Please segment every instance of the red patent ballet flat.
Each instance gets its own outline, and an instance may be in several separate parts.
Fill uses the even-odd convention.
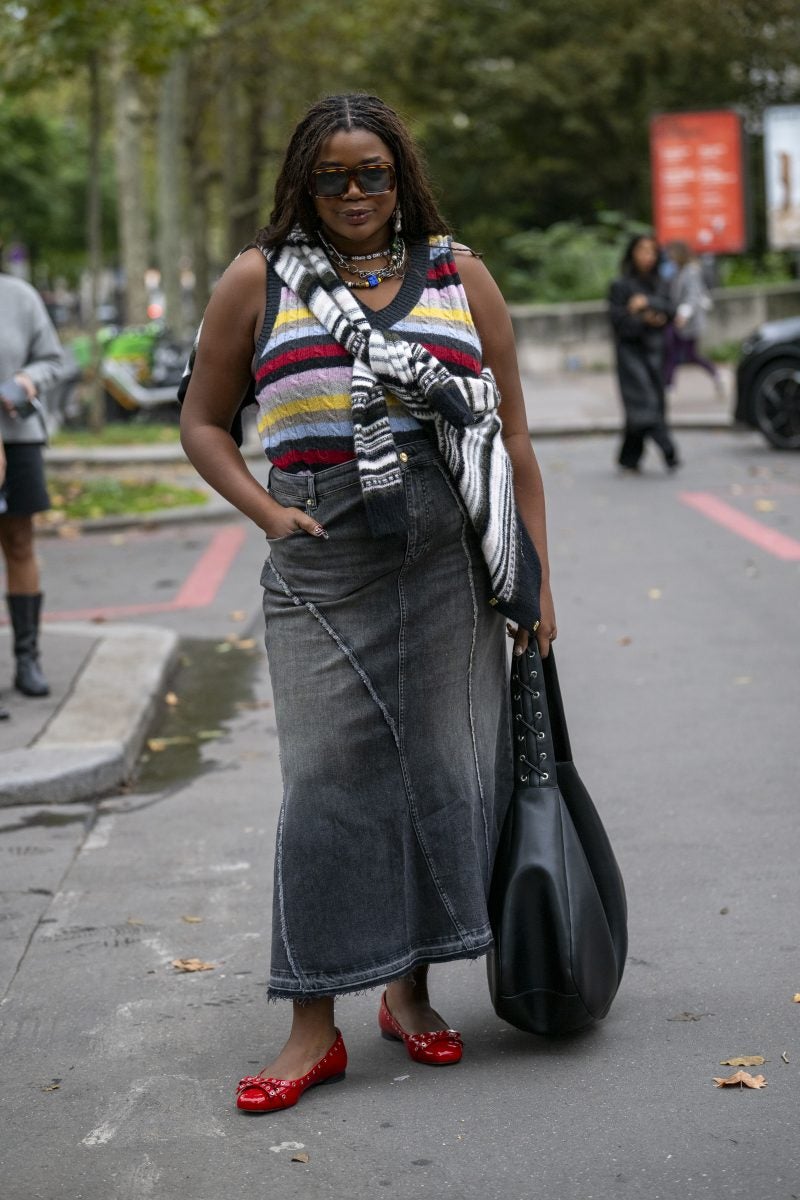
[[[384,992],[379,1010],[378,1021],[382,1036],[389,1040],[403,1041],[411,1059],[422,1064],[440,1066],[455,1064],[461,1060],[463,1051],[463,1043],[460,1033],[451,1029],[415,1034],[407,1034],[402,1028],[389,1010]]]
[[[296,1080],[284,1080],[260,1075],[242,1077],[237,1087],[236,1106],[241,1110],[252,1113],[262,1113],[282,1110],[294,1106],[305,1091],[314,1086],[335,1082],[344,1078],[347,1064],[347,1052],[340,1032],[337,1028],[337,1036],[331,1047],[306,1075]]]

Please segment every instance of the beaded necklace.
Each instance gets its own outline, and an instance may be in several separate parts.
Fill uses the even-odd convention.
[[[319,237],[325,250],[335,267],[357,276],[355,281],[342,280],[350,290],[374,288],[387,279],[404,275],[407,264],[407,249],[402,238],[397,234],[387,250],[368,255],[343,256],[320,232]],[[374,270],[362,270],[354,264],[373,260],[380,257],[389,257],[387,266]]]

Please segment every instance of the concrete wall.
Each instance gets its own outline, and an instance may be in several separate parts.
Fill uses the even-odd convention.
[[[612,364],[613,357],[606,306],[603,300],[545,305],[511,305],[510,310],[515,331],[521,368],[525,371],[536,372],[589,369]],[[740,341],[766,320],[800,315],[800,283],[718,289],[714,293],[714,310],[709,316],[704,345],[711,346],[732,341]]]

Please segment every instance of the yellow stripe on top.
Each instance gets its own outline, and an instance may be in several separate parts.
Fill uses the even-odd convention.
[[[262,410],[257,423],[259,432],[263,434],[266,429],[292,417],[300,415],[319,414],[321,410],[341,409],[349,412],[351,408],[350,393],[337,393],[302,398],[277,404],[266,410]]]
[[[275,318],[273,326],[273,330],[277,329],[286,324],[293,324],[303,321],[312,321],[319,324],[316,318],[306,306],[282,309]]]
[[[475,328],[471,313],[467,310],[456,308],[447,308],[427,306],[418,304],[409,315],[410,319],[425,317],[447,321],[458,321],[470,327]]]

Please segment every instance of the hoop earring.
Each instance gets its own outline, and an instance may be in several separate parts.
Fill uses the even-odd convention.
[[[396,235],[400,235],[402,228],[402,216],[399,202],[394,210],[394,230]]]

